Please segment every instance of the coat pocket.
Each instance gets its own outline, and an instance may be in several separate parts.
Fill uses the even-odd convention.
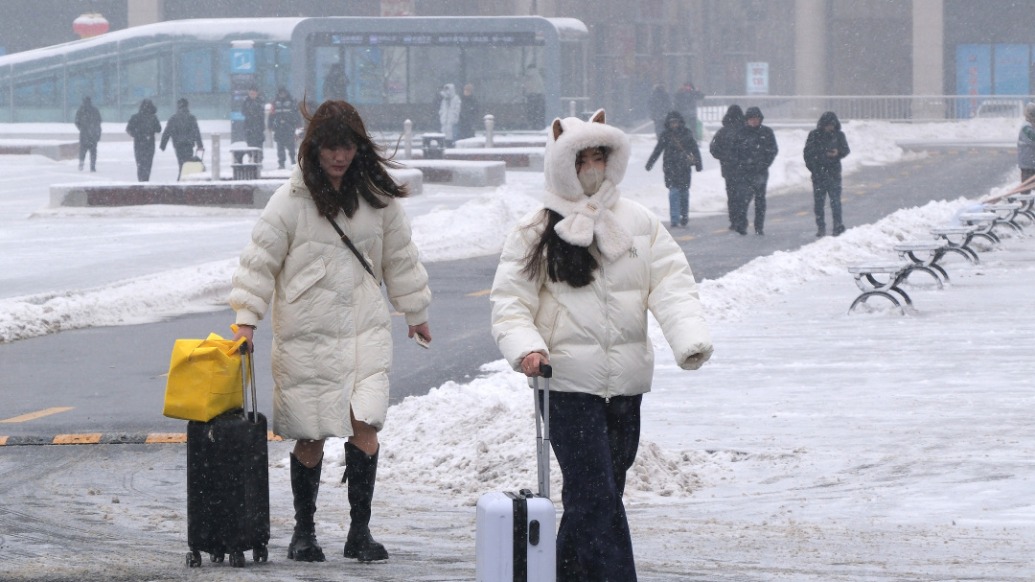
[[[285,300],[289,303],[293,303],[316,283],[322,279],[326,274],[326,266],[322,257],[318,257],[294,276],[285,289]]]

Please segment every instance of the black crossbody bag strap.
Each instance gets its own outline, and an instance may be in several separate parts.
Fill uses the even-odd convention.
[[[364,268],[376,281],[377,279],[371,267],[341,228],[337,224],[332,218],[328,217],[328,219],[346,246],[350,249],[360,262]]]

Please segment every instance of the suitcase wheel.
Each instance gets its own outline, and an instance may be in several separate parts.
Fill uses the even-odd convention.
[[[210,557],[211,562],[218,563],[222,563],[225,558],[225,554],[220,552],[221,553],[212,553]]]
[[[255,546],[252,551],[253,557],[253,561],[258,562],[266,562],[268,558],[268,551],[267,546],[263,545]]]
[[[201,557],[200,552],[196,551],[191,551],[186,554],[186,565],[191,568],[196,568],[202,566],[202,561]]]
[[[231,567],[238,568],[243,568],[245,565],[245,560],[243,551],[234,551],[230,553],[229,560]]]

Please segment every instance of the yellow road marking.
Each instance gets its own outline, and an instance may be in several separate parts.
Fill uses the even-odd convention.
[[[66,412],[72,410],[74,407],[54,407],[2,420],[0,420],[0,423],[18,423],[25,422],[51,415]]]
[[[95,444],[99,443],[103,433],[89,433],[87,434],[60,434],[55,436],[51,444],[59,445],[68,444]]]
[[[486,290],[482,290],[466,294],[467,297],[479,297],[487,295],[491,293],[491,289],[484,289]]]
[[[8,438],[7,436],[0,436],[0,446],[6,446]]]
[[[684,235],[679,237],[675,237],[675,240],[680,241],[690,241],[695,239],[695,235]]]
[[[145,442],[149,444],[162,443],[186,443],[186,434],[182,433],[152,433],[147,436]]]

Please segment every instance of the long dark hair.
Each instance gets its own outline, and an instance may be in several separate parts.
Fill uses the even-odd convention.
[[[545,265],[547,275],[553,282],[565,282],[575,288],[584,287],[594,281],[594,272],[598,267],[598,263],[586,247],[575,246],[563,240],[555,231],[555,226],[564,217],[555,211],[545,208],[542,212],[541,222],[545,224],[545,228],[537,244],[529,249],[524,259],[525,265],[521,272],[530,280],[536,280],[540,277],[542,269]],[[535,222],[529,228],[535,228]]]
[[[299,148],[298,157],[303,179],[321,215],[332,218],[341,210],[351,219],[358,208],[360,196],[374,208],[384,208],[388,204],[382,197],[395,198],[408,196],[408,192],[405,186],[396,183],[387,172],[386,167],[399,167],[397,163],[382,156],[378,147],[371,139],[359,114],[351,104],[340,100],[329,100],[322,103],[313,114],[309,112],[305,98],[299,107],[308,127]],[[342,180],[340,189],[335,190],[321,167],[319,157],[321,148],[333,148],[352,144],[356,146],[357,151]]]

